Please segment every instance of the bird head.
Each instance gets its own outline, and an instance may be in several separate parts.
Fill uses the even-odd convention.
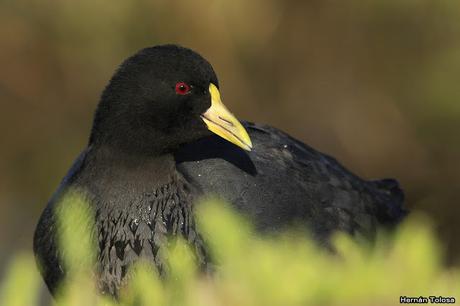
[[[123,149],[147,154],[172,152],[180,145],[189,143],[214,133],[245,150],[251,150],[252,144],[249,136],[243,126],[221,101],[217,77],[211,65],[201,56],[192,50],[174,45],[163,45],[144,49],[124,61],[110,80],[103,93],[95,115],[93,127],[90,139],[90,144],[113,146]]]

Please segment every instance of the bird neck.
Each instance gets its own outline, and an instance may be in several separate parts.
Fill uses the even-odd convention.
[[[88,145],[104,149],[105,150],[111,151],[111,154],[116,153],[123,158],[129,157],[150,159],[154,157],[162,158],[179,146],[170,142],[167,136],[160,132],[139,133],[132,135],[123,131],[118,131],[118,129],[107,129],[99,136],[97,131],[93,131]]]
[[[148,111],[138,111],[136,113],[134,109],[127,110],[122,108],[130,104],[120,101],[106,98],[102,98],[95,113],[93,124],[89,140],[89,146],[104,148],[111,148],[112,152],[133,156],[157,157],[173,151],[178,147],[181,142],[181,133],[176,133],[172,130],[173,126],[164,127],[165,123],[161,119],[155,120]],[[124,114],[126,118],[120,119],[120,113]]]
[[[91,147],[88,160],[88,164],[95,177],[105,178],[110,182],[117,182],[129,184],[135,189],[144,188],[160,187],[169,183],[175,179],[176,171],[176,166],[173,154],[163,154],[159,155],[155,154],[150,155],[142,154],[137,154],[121,150],[117,150],[109,146]]]

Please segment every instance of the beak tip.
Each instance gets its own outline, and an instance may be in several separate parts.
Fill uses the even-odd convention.
[[[252,143],[250,140],[246,145],[246,146],[245,150],[249,152],[252,151],[253,147]]]

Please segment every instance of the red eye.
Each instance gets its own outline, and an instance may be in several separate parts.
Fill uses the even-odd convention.
[[[176,84],[175,89],[176,93],[180,95],[184,95],[190,92],[190,87],[187,83],[183,82],[180,82]]]

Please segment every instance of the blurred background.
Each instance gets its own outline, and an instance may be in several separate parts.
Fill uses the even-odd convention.
[[[144,47],[165,43],[178,43],[196,50],[210,61],[219,75],[224,102],[240,118],[276,126],[318,149],[336,157],[350,170],[367,178],[395,177],[400,181],[407,195],[406,206],[413,211],[419,211],[431,217],[445,246],[449,263],[460,262],[460,198],[458,194],[460,183],[460,2],[448,0],[375,0],[371,1],[313,0],[308,1],[282,0],[157,0],[125,1],[93,0],[0,0],[0,267],[18,250],[31,250],[34,227],[48,199],[75,158],[86,144],[94,110],[102,90],[117,66],[128,56]]]

